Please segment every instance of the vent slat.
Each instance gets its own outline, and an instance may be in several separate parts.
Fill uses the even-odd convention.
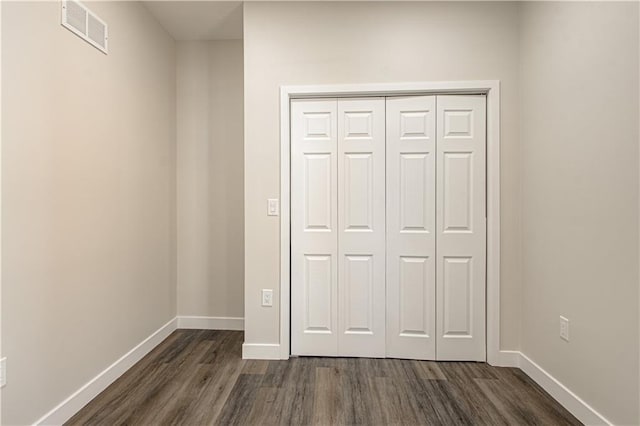
[[[106,26],[95,17],[89,13],[88,20],[88,38],[99,45],[103,48],[107,47],[106,46]]]
[[[68,1],[66,6],[66,23],[82,33],[82,34],[86,34],[86,30],[87,14],[86,10],[80,5],[72,1]]]

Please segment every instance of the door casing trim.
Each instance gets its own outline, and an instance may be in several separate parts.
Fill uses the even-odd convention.
[[[290,103],[292,99],[334,97],[399,96],[446,94],[485,94],[487,101],[487,136],[486,140],[487,194],[487,266],[486,289],[486,335],[487,363],[496,366],[517,366],[509,351],[500,351],[500,143],[500,80],[480,80],[478,81],[454,81],[364,84],[280,86],[280,272],[280,359],[289,359],[290,355],[290,218]]]

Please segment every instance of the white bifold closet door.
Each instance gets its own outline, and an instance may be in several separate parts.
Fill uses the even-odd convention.
[[[486,117],[484,96],[455,95],[349,99],[298,100],[291,101],[291,342],[293,355],[388,357],[434,360],[485,360],[486,180],[485,161]]]
[[[354,356],[385,357],[385,98],[341,100],[296,100],[291,102],[291,251],[292,353],[297,355]]]

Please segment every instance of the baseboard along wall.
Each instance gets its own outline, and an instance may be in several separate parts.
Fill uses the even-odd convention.
[[[274,360],[278,360],[282,359],[281,352],[281,348],[280,344],[250,344],[244,343],[242,349],[243,359],[253,359]]]
[[[193,329],[216,330],[236,330],[240,331],[244,330],[244,318],[240,317],[215,317],[193,316],[177,316],[178,325],[177,329]]]

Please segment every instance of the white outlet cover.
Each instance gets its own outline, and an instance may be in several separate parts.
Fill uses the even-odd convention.
[[[265,307],[272,307],[273,305],[273,290],[271,289],[263,289],[262,292],[262,306]]]

